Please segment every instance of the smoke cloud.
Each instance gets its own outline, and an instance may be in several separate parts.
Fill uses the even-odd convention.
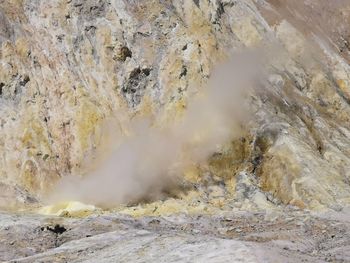
[[[253,85],[255,79],[258,75],[258,69],[256,61],[256,54],[237,54],[232,61],[216,69],[207,87],[203,88],[200,94],[191,100],[182,119],[170,124],[164,128],[153,127],[148,120],[134,120],[130,122],[131,134],[124,139],[101,164],[95,171],[83,177],[69,176],[62,179],[58,184],[51,200],[56,202],[61,201],[78,201],[104,207],[111,207],[124,203],[129,203],[145,198],[158,198],[165,187],[177,182],[188,165],[205,161],[218,150],[221,145],[239,135],[241,121],[249,117],[243,100]]]

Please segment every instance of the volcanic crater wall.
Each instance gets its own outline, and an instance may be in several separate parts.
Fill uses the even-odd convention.
[[[156,1],[90,0],[57,0],[47,1],[5,0],[0,2],[0,187],[0,206],[20,206],[40,201],[40,193],[46,193],[60,177],[84,173],[84,160],[96,155],[104,135],[103,122],[113,115],[121,130],[126,129],[126,123],[135,116],[145,116],[152,119],[155,125],[165,126],[182,115],[186,110],[188,100],[201,92],[201,88],[207,84],[215,65],[234,58],[234,53],[246,49],[265,51],[264,46],[273,47],[266,67],[268,74],[262,88],[251,92],[247,99],[253,116],[244,122],[241,136],[226,145],[211,158],[206,166],[190,170],[183,179],[191,186],[201,190],[200,196],[221,207],[229,207],[229,200],[251,200],[258,206],[266,203],[274,205],[289,204],[305,208],[340,207],[350,203],[349,140],[350,95],[349,36],[345,22],[350,20],[350,4],[345,1],[297,1],[281,1],[205,0]]]

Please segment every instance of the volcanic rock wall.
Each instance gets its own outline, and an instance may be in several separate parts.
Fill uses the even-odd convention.
[[[84,160],[95,155],[103,137],[103,122],[113,115],[122,131],[125,123],[134,116],[154,117],[154,122],[163,125],[180,116],[186,109],[188,99],[196,95],[207,82],[215,65],[233,58],[235,53],[246,48],[264,50],[263,46],[276,47],[276,54],[272,54],[267,66],[268,76],[262,88],[252,93],[248,98],[254,117],[243,124],[242,136],[223,147],[221,151],[214,155],[206,167],[196,167],[185,174],[185,180],[203,200],[210,202],[215,206],[229,208],[233,201],[251,200],[258,206],[288,204],[316,209],[324,207],[338,208],[350,203],[349,140],[350,95],[349,34],[345,25],[350,18],[350,4],[345,1],[320,1],[316,3],[284,1],[212,0],[148,1],[98,0],[57,0],[47,1],[5,0],[0,2],[0,171],[1,207],[39,202],[41,193],[48,191],[61,176],[84,173]]]

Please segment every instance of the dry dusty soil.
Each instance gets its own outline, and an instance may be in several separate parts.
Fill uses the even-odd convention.
[[[350,262],[350,209],[318,215],[299,210],[286,210],[278,212],[248,212],[230,213],[219,215],[175,215],[167,217],[148,217],[136,218],[116,213],[109,213],[90,216],[84,219],[80,219],[56,217],[45,217],[36,215],[0,214],[0,260],[4,262],[184,262]]]

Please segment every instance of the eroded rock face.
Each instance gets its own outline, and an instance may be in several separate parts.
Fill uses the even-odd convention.
[[[121,128],[133,115],[154,117],[156,125],[162,125],[178,117],[186,106],[188,98],[193,97],[207,82],[215,65],[229,59],[235,52],[246,48],[259,49],[264,45],[276,47],[276,52],[271,54],[267,64],[268,77],[248,99],[255,116],[244,124],[242,136],[222,148],[204,167],[194,168],[185,175],[185,184],[191,188],[176,199],[174,207],[198,206],[197,199],[217,209],[231,209],[235,202],[251,200],[256,207],[283,204],[315,209],[327,207],[342,207],[350,203],[349,144],[350,91],[348,35],[346,23],[350,18],[350,6],[346,1],[309,3],[290,3],[286,1],[233,1],[228,0],[194,1],[74,1],[1,1],[0,6],[0,106],[1,187],[6,189],[0,202],[1,207],[39,202],[39,193],[45,192],[61,177],[71,174],[81,174],[84,170],[84,159],[94,154],[103,136],[102,122],[108,117],[115,116]]]

